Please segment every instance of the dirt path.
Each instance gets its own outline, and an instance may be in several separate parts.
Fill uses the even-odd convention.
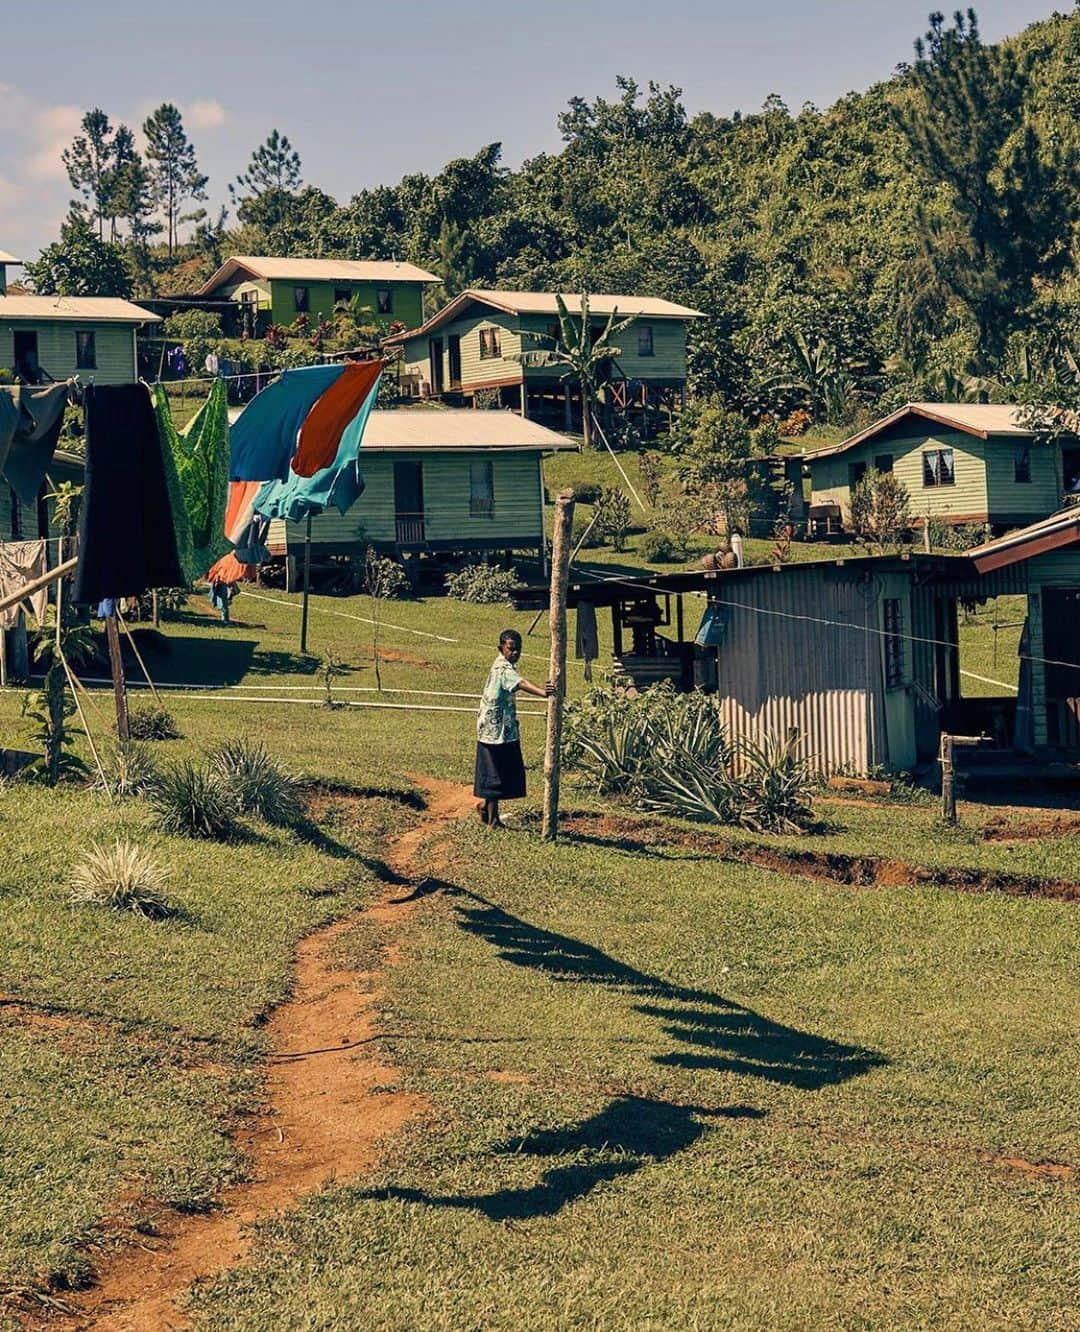
[[[229,1191],[213,1215],[191,1217],[170,1211],[158,1219],[158,1233],[151,1245],[124,1248],[104,1266],[98,1285],[72,1299],[74,1313],[60,1324],[82,1332],[163,1332],[188,1325],[177,1305],[192,1284],[242,1262],[249,1249],[251,1224],[289,1207],[333,1179],[354,1176],[374,1166],[380,1143],[425,1109],[415,1095],[377,1090],[397,1082],[398,1070],[383,1063],[373,1049],[381,974],[342,970],[334,961],[335,944],[341,935],[364,919],[400,926],[413,908],[398,885],[369,909],[309,935],[297,949],[294,995],[276,1010],[267,1025],[274,1052],[266,1088],[267,1111],[237,1138],[251,1162],[251,1180]],[[394,872],[409,882],[418,876],[421,844],[440,828],[472,811],[473,801],[468,788],[428,778],[413,777],[427,798],[422,822],[391,844],[387,859]],[[393,964],[392,948],[382,966]]]

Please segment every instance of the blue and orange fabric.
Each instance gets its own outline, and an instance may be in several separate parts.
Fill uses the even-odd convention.
[[[359,451],[365,427],[376,397],[381,364],[375,361],[356,368],[365,370],[372,364],[376,367],[366,395],[359,409],[340,433],[336,452],[330,464],[321,468],[309,477],[293,474],[284,482],[268,482],[260,490],[254,501],[254,510],[268,519],[279,518],[294,522],[309,515],[319,514],[332,503],[343,515],[363,492],[364,483],[359,470]]]
[[[340,378],[314,404],[299,431],[297,450],[291,461],[291,469],[297,476],[307,478],[334,464],[345,430],[356,417],[370,395],[374,393],[382,368],[380,360],[346,364]]]
[[[217,561],[208,571],[206,577],[211,584],[218,583],[234,584],[253,577],[257,571],[257,566],[245,564],[239,561],[234,553],[230,552]]]
[[[225,518],[224,533],[227,540],[233,544],[238,560],[248,564],[258,564],[270,557],[264,543],[268,520],[255,513],[255,500],[264,484],[257,481],[239,482],[230,482],[229,495]]]
[[[233,481],[285,481],[289,475],[291,460],[296,450],[298,434],[314,404],[342,375],[345,367],[340,364],[285,370],[280,377],[249,402],[232,427],[229,478]]]

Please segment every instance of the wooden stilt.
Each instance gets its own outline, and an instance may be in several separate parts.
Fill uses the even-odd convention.
[[[306,520],[303,575],[303,593],[301,627],[300,649],[303,654],[308,652],[308,634],[310,579],[312,519],[310,512]]]
[[[951,735],[941,733],[940,759],[942,779],[942,818],[947,823],[953,824],[957,822],[956,808],[954,756],[954,741]]]
[[[117,734],[120,741],[125,742],[130,739],[128,716],[126,688],[117,623],[117,615],[115,611],[106,618],[106,629],[116,709],[116,720]]]
[[[544,802],[542,835],[545,840],[554,840],[557,835],[561,758],[560,748],[565,689],[565,676],[567,649],[566,624],[566,605],[574,507],[573,491],[568,489],[560,492],[556,498],[553,532],[552,566],[549,616],[551,637],[549,677],[556,689],[548,701],[547,733],[544,768]]]

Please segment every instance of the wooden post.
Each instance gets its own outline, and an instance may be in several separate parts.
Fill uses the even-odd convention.
[[[152,589],[151,594],[152,618],[152,624],[155,629],[160,628],[160,614],[159,595],[157,589]]]
[[[126,690],[116,613],[106,616],[106,629],[117,717],[117,733],[119,740],[123,742],[129,739],[129,729]]]
[[[311,547],[312,518],[310,512],[306,519],[303,580],[303,593],[301,626],[300,649],[303,654],[308,652],[308,629],[310,578]]]
[[[567,488],[557,495],[555,505],[550,593],[550,654],[549,677],[556,689],[548,702],[547,731],[544,767],[544,798],[542,836],[545,840],[554,841],[557,833],[560,775],[560,754],[567,648],[566,623],[566,605],[574,505],[573,491]]]
[[[940,749],[940,759],[942,779],[942,817],[946,823],[956,823],[955,775],[954,762],[954,741],[952,736],[943,732],[941,736]]]
[[[923,547],[924,553],[931,554],[930,526],[930,520],[928,515],[924,518],[923,533]]]

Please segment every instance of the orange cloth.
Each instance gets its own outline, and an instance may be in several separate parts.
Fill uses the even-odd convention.
[[[347,364],[342,374],[314,403],[299,431],[297,449],[291,461],[292,471],[301,477],[311,477],[334,463],[344,431],[357,415],[372,390],[383,367],[382,360],[376,360]]]
[[[229,552],[210,568],[206,576],[209,583],[221,583],[232,584],[251,578],[256,571],[256,566],[245,565],[238,561],[234,553]]]
[[[224,535],[235,544],[239,539],[244,530],[252,521],[254,500],[263,483],[259,481],[231,481],[230,485],[224,525]]]

